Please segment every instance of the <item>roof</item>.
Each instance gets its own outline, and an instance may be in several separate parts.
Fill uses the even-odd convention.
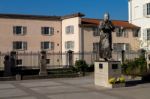
[[[112,23],[117,27],[131,28],[141,28],[137,26],[132,24],[127,21],[116,20],[112,20]],[[81,21],[83,26],[84,25],[87,26],[85,25],[89,26],[94,25],[92,26],[97,26],[101,23],[99,22],[103,20],[101,19],[97,19],[87,18],[82,18],[81,20],[83,21]]]
[[[79,13],[72,14],[68,15],[62,16],[62,19],[66,19],[76,17],[81,17],[85,16],[85,15],[79,12]]]
[[[32,19],[45,20],[59,20],[62,18],[59,16],[50,16],[36,15],[30,15],[16,14],[0,14],[0,18],[5,18],[18,19]]]
[[[0,14],[0,18],[4,18],[17,19],[29,19],[42,20],[61,20],[69,18],[78,17],[82,17],[85,15],[81,13],[74,13],[76,14],[72,14],[63,16],[50,16],[36,15],[30,15],[16,14]]]

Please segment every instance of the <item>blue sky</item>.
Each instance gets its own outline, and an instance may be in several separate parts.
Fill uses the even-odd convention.
[[[0,0],[0,13],[4,13],[23,14],[40,15],[64,15],[79,12],[85,13],[86,17],[93,18],[102,18],[104,13],[107,12],[109,12],[111,16],[111,19],[120,20],[128,20],[128,0]]]

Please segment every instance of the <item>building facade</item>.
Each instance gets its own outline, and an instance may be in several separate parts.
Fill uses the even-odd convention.
[[[113,33],[112,31],[112,36],[113,58],[117,60],[121,60],[121,56],[117,57],[116,58],[115,53],[120,53],[121,51],[132,52],[137,52],[140,48],[139,43],[138,34],[137,30],[140,28],[132,24],[130,24],[126,21],[124,21],[112,20],[113,25],[114,23],[115,29]],[[99,53],[99,41],[100,39],[99,34],[97,28],[98,27],[101,20],[97,19],[82,18],[82,22],[81,26],[82,30],[83,42],[84,47],[83,48],[84,52],[90,53],[88,52],[94,52]],[[86,57],[84,57],[84,58],[90,60]],[[98,57],[97,55],[96,57]]]
[[[98,28],[97,28],[101,20],[97,19],[87,18],[83,18],[84,15],[80,13],[75,13],[77,14],[73,14],[64,16],[42,16],[26,15],[4,14],[0,14],[0,43],[1,41],[0,48],[0,57],[0,66],[4,67],[3,66],[4,56],[2,53],[6,53],[8,52],[15,51],[20,54],[18,54],[18,62],[19,60],[21,66],[31,66],[35,67],[39,66],[39,57],[37,53],[41,51],[46,51],[47,53],[47,62],[48,66],[63,66],[67,65],[74,64],[76,60],[85,59],[88,64],[92,64],[96,59],[100,59],[98,58],[99,44],[99,35]],[[123,51],[121,50],[130,51],[135,51],[139,50],[139,43],[140,43],[138,39],[139,37],[138,33],[139,27],[136,26],[126,21],[120,21],[114,20],[112,21],[116,28],[114,32],[112,33],[113,41],[113,47],[114,51]],[[73,52],[72,56],[68,56],[68,52]],[[71,62],[71,64],[69,60],[73,61]]]
[[[140,48],[144,49],[149,51],[150,49],[150,0],[128,0],[129,10],[129,21],[130,23],[138,26],[142,28],[140,29],[139,33],[140,37],[139,36],[140,42]]]
[[[62,26],[61,17],[51,16],[50,17],[46,16],[23,15],[6,14],[0,14],[0,43],[0,53],[1,51],[0,58],[0,64],[2,67],[4,66],[3,61],[4,63],[4,58],[7,53],[9,54],[12,50],[13,51],[17,52],[18,56],[17,58],[19,65],[24,66],[30,66],[35,67],[39,66],[40,62],[39,61],[39,54],[41,51],[45,51],[48,53],[60,53],[61,51],[61,36],[62,32],[61,27]],[[53,65],[59,65],[61,61],[61,57],[57,56],[54,57],[49,55],[47,57],[48,65],[52,64]]]
[[[61,21],[59,17],[51,17],[37,16],[19,15],[5,15],[1,14],[0,17],[0,35],[1,33],[0,40],[1,44],[0,45],[0,51],[3,52],[17,51],[20,52],[35,52],[44,50],[52,52],[61,52]]]

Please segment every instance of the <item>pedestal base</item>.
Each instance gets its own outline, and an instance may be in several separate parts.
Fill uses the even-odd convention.
[[[120,61],[97,61],[99,62],[95,62],[95,75],[94,73],[95,79],[95,85],[101,86],[109,88],[111,88],[111,84],[109,83],[109,79],[115,77],[116,78],[121,76],[121,70]]]
[[[47,71],[40,71],[39,74],[39,76],[48,76],[48,75]]]

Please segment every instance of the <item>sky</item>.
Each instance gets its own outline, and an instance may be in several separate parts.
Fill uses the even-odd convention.
[[[54,15],[59,16],[66,15],[79,12],[83,13],[87,16],[84,17],[91,18],[103,18],[103,14],[106,12],[110,13],[110,15],[111,19],[116,20],[128,20],[128,0],[0,0],[0,13],[16,14],[20,14],[39,15]]]

